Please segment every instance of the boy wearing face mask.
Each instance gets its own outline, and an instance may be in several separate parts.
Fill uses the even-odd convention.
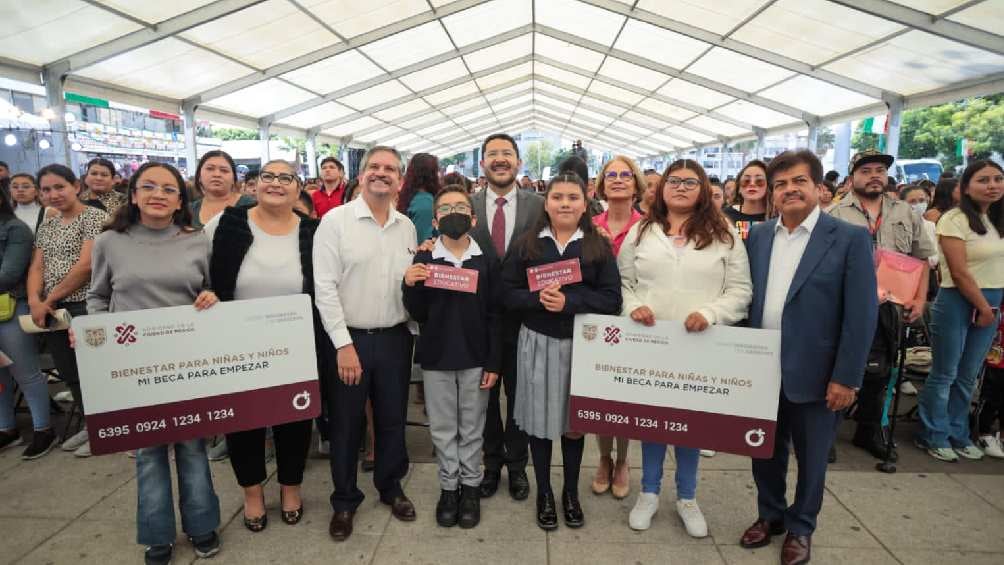
[[[481,453],[489,392],[497,380],[501,357],[499,275],[497,262],[488,261],[475,241],[468,234],[476,221],[470,196],[461,185],[448,185],[435,197],[433,225],[440,233],[431,251],[418,251],[411,267],[406,271],[402,287],[404,304],[411,317],[421,325],[422,346],[415,359],[423,369],[426,405],[431,434],[439,465],[439,475],[442,492],[436,510],[437,523],[444,527],[474,528],[480,520]],[[439,273],[452,280],[463,280],[470,283],[456,288],[433,287],[432,269],[463,268],[462,273]]]

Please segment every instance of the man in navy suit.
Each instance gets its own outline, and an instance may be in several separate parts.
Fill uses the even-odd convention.
[[[741,546],[753,548],[769,545],[772,536],[788,532],[781,550],[782,565],[808,564],[811,554],[811,539],[822,503],[828,454],[842,411],[852,403],[861,382],[876,325],[878,305],[871,239],[867,230],[820,213],[817,199],[823,176],[822,164],[812,151],[802,150],[784,152],[771,160],[766,173],[774,209],[781,213],[779,218],[753,226],[747,244],[754,290],[750,314],[750,327],[782,330],[781,357],[782,380],[774,453],[771,459],[754,459],[752,467],[758,491],[758,519],[742,536]],[[790,442],[798,459],[798,480],[794,503],[788,506],[785,494]]]

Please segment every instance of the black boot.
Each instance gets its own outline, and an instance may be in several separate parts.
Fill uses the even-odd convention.
[[[436,507],[436,520],[439,525],[445,527],[451,527],[457,525],[458,521],[459,499],[459,492],[456,490],[441,490],[441,496]]]
[[[577,493],[571,493],[567,491],[563,491],[562,498],[562,502],[565,522],[568,527],[573,528],[581,528],[584,524],[584,516]]]
[[[459,526],[464,529],[468,529],[473,528],[479,524],[480,520],[480,496],[477,487],[462,486],[459,505]]]
[[[557,529],[558,525],[558,521],[555,500],[552,492],[549,491],[537,494],[537,522],[539,527],[544,530],[548,531]]]
[[[863,449],[876,458],[886,460],[886,438],[883,429],[879,426],[867,425],[863,423],[859,423],[854,436],[852,440],[852,444]],[[894,446],[890,454],[889,460],[895,463],[898,459],[898,454]]]

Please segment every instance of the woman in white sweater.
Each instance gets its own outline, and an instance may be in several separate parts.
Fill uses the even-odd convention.
[[[696,161],[678,160],[670,165],[663,175],[648,217],[632,227],[617,257],[622,282],[623,312],[639,323],[652,326],[657,319],[681,321],[689,332],[701,332],[713,324],[733,324],[745,319],[752,296],[752,287],[746,250],[738,235],[715,205],[706,173]],[[699,449],[676,446],[674,450],[676,461],[677,510],[689,534],[694,537],[707,537],[707,524],[696,501]],[[643,465],[642,490],[629,517],[630,528],[637,530],[647,530],[658,507],[663,467],[667,445],[642,441]]]

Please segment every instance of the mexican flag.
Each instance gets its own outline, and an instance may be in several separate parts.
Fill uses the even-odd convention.
[[[887,115],[865,118],[862,122],[862,130],[867,133],[878,134],[887,134]]]

